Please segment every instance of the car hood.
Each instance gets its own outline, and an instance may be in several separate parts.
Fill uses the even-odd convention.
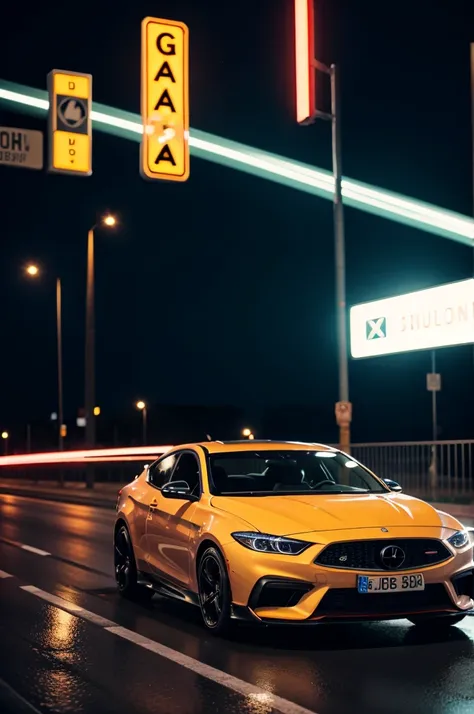
[[[246,522],[259,532],[277,535],[294,535],[317,531],[330,531],[362,528],[405,527],[413,526],[426,527],[456,527],[455,519],[439,512],[428,504],[418,499],[402,494],[361,494],[268,496],[236,497],[218,496],[211,499],[211,505]]]

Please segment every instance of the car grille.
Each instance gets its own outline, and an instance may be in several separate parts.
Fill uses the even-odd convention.
[[[443,562],[453,557],[451,552],[441,541],[434,539],[414,539],[382,539],[332,543],[326,547],[314,560],[315,564],[333,568],[360,570],[390,570],[382,564],[381,552],[385,547],[393,545],[401,548],[405,554],[405,559],[399,570],[406,570],[427,567]]]
[[[443,584],[431,584],[426,586],[424,591],[418,591],[399,593],[367,594],[361,594],[355,589],[350,588],[342,589],[330,589],[322,599],[313,616],[341,617],[379,615],[395,615],[439,611],[456,610]]]

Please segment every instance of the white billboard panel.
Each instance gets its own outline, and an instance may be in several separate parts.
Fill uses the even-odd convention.
[[[396,353],[474,343],[474,278],[394,297],[357,305],[350,309],[350,329],[351,355],[355,358],[371,357]]]

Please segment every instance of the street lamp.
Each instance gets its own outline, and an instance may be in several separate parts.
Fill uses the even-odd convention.
[[[138,400],[135,405],[138,410],[142,412],[142,425],[143,441],[143,445],[146,445],[147,441],[147,404],[142,400]]]
[[[62,353],[62,289],[61,280],[57,277],[56,284],[56,317],[57,339],[57,368],[58,390],[58,442],[59,450],[63,450],[65,433],[63,407],[63,376]],[[35,278],[39,277],[40,273],[39,267],[35,264],[29,264],[26,268],[26,273],[28,277]]]
[[[312,124],[318,118],[331,121],[332,130],[332,155],[334,186],[334,241],[335,245],[337,332],[339,380],[339,400],[336,404],[336,421],[339,427],[339,442],[341,450],[349,454],[350,449],[350,425],[352,418],[352,406],[349,399],[348,357],[347,334],[345,256],[344,218],[343,211],[340,126],[339,105],[339,74],[334,63],[329,67],[314,58],[314,0],[294,0],[295,22],[295,57],[297,100],[297,121],[302,125]],[[331,113],[317,111],[315,97],[315,75],[317,69],[330,77],[331,95]]]
[[[8,442],[9,434],[6,430],[1,433],[1,437],[4,441],[4,454],[7,455],[8,453]]]
[[[107,214],[88,230],[87,253],[86,305],[86,329],[85,352],[85,398],[84,403],[86,424],[85,425],[85,439],[87,447],[93,448],[95,441],[95,421],[93,417],[95,402],[95,326],[94,283],[95,259],[94,230],[101,226],[112,228],[118,223],[113,215]],[[94,476],[92,469],[88,469],[87,476],[87,488],[93,488]]]

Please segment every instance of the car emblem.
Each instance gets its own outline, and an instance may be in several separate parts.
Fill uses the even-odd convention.
[[[339,557],[339,561],[342,562],[348,561],[347,560],[347,555],[343,555]]]
[[[405,561],[406,556],[404,551],[400,547],[391,545],[384,547],[380,553],[381,560],[383,565],[386,569],[393,570],[398,569],[402,566]]]
[[[386,527],[382,527],[381,530],[381,532],[388,533],[388,529]]]

